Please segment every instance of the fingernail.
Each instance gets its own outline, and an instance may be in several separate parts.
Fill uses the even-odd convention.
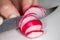
[[[0,17],[0,24],[1,26],[3,22],[3,18],[1,17]]]
[[[14,18],[18,16],[16,15],[13,15],[9,16],[9,18]]]

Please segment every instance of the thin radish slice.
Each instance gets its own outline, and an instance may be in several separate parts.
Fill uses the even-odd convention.
[[[31,16],[26,18],[25,18],[22,23],[21,25],[21,29],[22,31],[22,27],[28,22],[32,20],[36,20],[36,18]]]
[[[24,25],[22,29],[22,33],[26,34],[25,33],[25,31],[32,26],[33,27],[35,25],[42,25],[42,22],[38,20],[32,20],[30,21]],[[38,27],[43,28],[41,26]]]
[[[24,15],[26,15],[30,13],[35,13],[37,15],[34,15],[38,18],[44,17],[46,12],[47,11],[43,8],[38,6],[33,6],[31,7],[26,10]]]
[[[35,31],[31,31],[26,34],[27,37],[30,38],[36,38],[42,35],[44,32],[43,30],[33,30]]]
[[[31,31],[36,30],[41,30],[42,25],[34,25],[32,26],[25,31],[25,34]]]
[[[27,23],[28,21],[36,19],[34,20],[38,19],[34,16],[33,12],[32,14],[27,14],[29,15],[23,16],[23,17],[19,22],[19,27],[21,27],[21,31],[23,26],[23,25]],[[27,19],[28,19],[28,20],[27,21]]]

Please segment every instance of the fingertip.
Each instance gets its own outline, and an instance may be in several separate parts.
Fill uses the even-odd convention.
[[[18,17],[17,15],[10,15],[9,18],[13,18]]]
[[[0,15],[0,25],[2,25],[3,21],[3,19]]]

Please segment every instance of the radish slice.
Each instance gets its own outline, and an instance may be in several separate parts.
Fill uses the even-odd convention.
[[[34,25],[32,26],[25,31],[25,34],[31,31],[36,30],[40,30],[42,26],[40,25]]]
[[[26,37],[31,38],[36,38],[40,36],[41,34],[42,36],[42,32],[33,32],[31,33]]]
[[[21,29],[22,31],[22,27],[28,22],[32,20],[36,20],[36,18],[31,16],[26,18],[25,18],[22,23],[21,25]]]
[[[38,19],[34,16],[30,14],[29,14],[25,16],[20,20],[19,24],[19,28],[20,26],[22,31],[22,28],[24,25],[25,24],[29,21],[31,20],[35,20]]]
[[[42,22],[38,20],[32,20],[30,21],[24,25],[22,29],[22,33],[24,33],[25,35],[26,30],[31,27],[36,27],[33,25],[41,25],[41,26],[39,26],[37,27],[41,29],[42,27],[41,28],[42,25]],[[36,30],[37,30],[37,29],[36,28]]]
[[[33,30],[35,31],[31,31],[26,34],[27,37],[30,38],[36,38],[42,35],[43,35],[44,31],[42,30]]]
[[[24,15],[26,15],[30,13],[35,13],[37,15],[34,15],[38,18],[44,17],[46,12],[47,11],[43,8],[38,6],[33,6],[31,7],[26,10]]]

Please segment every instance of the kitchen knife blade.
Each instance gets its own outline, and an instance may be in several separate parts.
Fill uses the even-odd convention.
[[[0,26],[0,33],[11,30],[11,29],[15,29],[18,28],[18,24],[19,20],[23,17],[21,16],[22,17],[11,18],[13,19],[8,19],[4,20],[3,24],[1,25]]]
[[[58,7],[59,6],[54,6],[56,7],[53,7],[45,10],[48,10],[46,12],[46,16],[50,15],[51,13],[55,11]]]
[[[21,16],[22,17],[11,18],[13,19],[8,19],[4,20],[3,24],[1,25],[0,26],[0,33],[7,31],[18,28],[18,24],[19,20],[23,17]],[[56,10],[57,7],[58,9],[58,6],[55,7],[47,9],[46,16],[50,15],[52,12]]]

